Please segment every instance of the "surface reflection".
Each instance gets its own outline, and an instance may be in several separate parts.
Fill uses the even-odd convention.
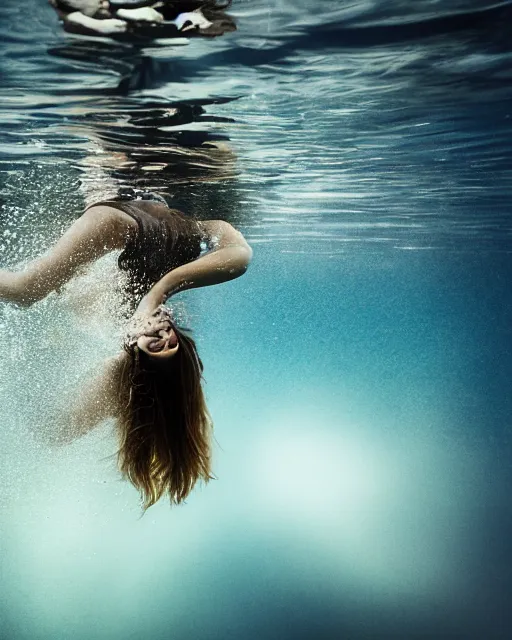
[[[167,197],[174,207],[181,208],[201,219],[208,219],[214,210],[220,212],[215,216],[235,220],[238,200],[236,193],[236,157],[229,145],[229,139],[222,126],[234,124],[234,119],[219,114],[223,105],[233,101],[233,97],[222,97],[182,100],[165,100],[151,95],[152,91],[162,80],[159,73],[160,64],[132,47],[126,49],[114,43],[79,41],[52,48],[49,55],[80,64],[92,74],[104,73],[106,68],[121,76],[118,85],[103,93],[98,89],[96,98],[91,95],[66,109],[66,131],[74,136],[87,139],[87,154],[79,160],[78,165],[82,172],[82,189],[86,204],[102,199],[115,197],[119,188],[128,186],[153,191]],[[135,91],[144,91],[144,98],[131,97]],[[209,113],[208,108],[218,106],[217,113]]]
[[[62,22],[65,30],[70,33],[101,37],[105,36],[133,40],[151,40],[157,38],[175,38],[184,35],[188,37],[214,37],[236,30],[235,20],[225,12],[232,2],[218,3],[214,0],[100,0],[51,0],[50,4],[54,7]]]

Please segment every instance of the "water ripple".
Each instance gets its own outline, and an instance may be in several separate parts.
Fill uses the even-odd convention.
[[[243,226],[254,242],[282,243],[324,251],[324,245],[367,248],[380,243],[398,248],[425,247],[510,250],[511,126],[510,54],[504,37],[506,25],[498,19],[511,3],[479,5],[463,0],[451,2],[449,15],[439,16],[438,2],[423,0],[414,5],[398,0],[390,2],[317,3],[280,2],[279,11],[265,3],[236,2],[233,9],[242,27],[238,33],[216,41],[194,41],[187,47],[148,46],[70,38],[61,32],[51,8],[32,2],[34,20],[28,26],[15,2],[1,8],[2,60],[0,171],[5,186],[9,170],[36,162],[46,170],[44,181],[52,181],[52,168],[70,161],[71,181],[79,179],[85,202],[116,185],[130,183],[163,190],[203,217],[220,210]]]

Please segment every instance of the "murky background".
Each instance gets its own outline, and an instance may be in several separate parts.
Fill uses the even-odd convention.
[[[170,509],[163,501],[140,518],[137,494],[116,472],[112,424],[105,424],[82,439],[57,450],[49,445],[56,416],[107,356],[117,352],[122,326],[114,290],[115,256],[107,257],[62,292],[25,311],[1,304],[0,315],[4,349],[0,367],[1,421],[1,563],[0,636],[5,640],[132,639],[172,640],[509,637],[512,553],[511,394],[511,101],[510,5],[471,1],[235,1],[232,11],[240,31],[215,40],[195,40],[179,46],[88,40],[63,34],[53,11],[43,0],[7,1],[0,8],[1,59],[0,160],[0,266],[13,267],[45,250],[88,203],[126,184],[154,188],[174,197],[176,205],[203,218],[225,218],[241,228],[255,248],[254,264],[243,278],[221,286],[190,292],[179,299],[205,361],[206,389],[216,428],[215,469],[217,480],[195,491],[184,507]]]

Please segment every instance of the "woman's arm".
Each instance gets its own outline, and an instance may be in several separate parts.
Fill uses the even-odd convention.
[[[60,445],[69,443],[85,435],[106,419],[116,417],[118,413],[118,383],[125,353],[105,361],[100,373],[89,382],[81,387],[80,391],[72,397],[65,398],[65,402],[57,420],[58,427],[54,433],[45,435],[49,444]]]
[[[0,300],[5,300],[24,306],[28,306],[44,298],[51,292],[59,288],[72,278],[79,269],[111,251],[125,246],[128,229],[117,211],[105,206],[98,206],[90,208],[78,219],[72,225],[46,254],[30,263],[22,271],[12,272],[0,270]]]
[[[202,222],[201,225],[208,236],[218,239],[215,249],[192,262],[181,266],[168,273],[157,282],[139,304],[138,311],[144,313],[150,313],[174,294],[188,289],[218,284],[238,277],[244,274],[252,258],[252,250],[241,233],[228,223],[220,220]]]

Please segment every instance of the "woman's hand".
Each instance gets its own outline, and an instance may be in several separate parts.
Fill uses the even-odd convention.
[[[135,344],[140,337],[144,335],[150,335],[168,327],[169,320],[172,320],[172,315],[170,309],[161,305],[151,311],[152,312],[143,311],[138,308],[129,322],[127,330],[126,342],[130,345]]]

